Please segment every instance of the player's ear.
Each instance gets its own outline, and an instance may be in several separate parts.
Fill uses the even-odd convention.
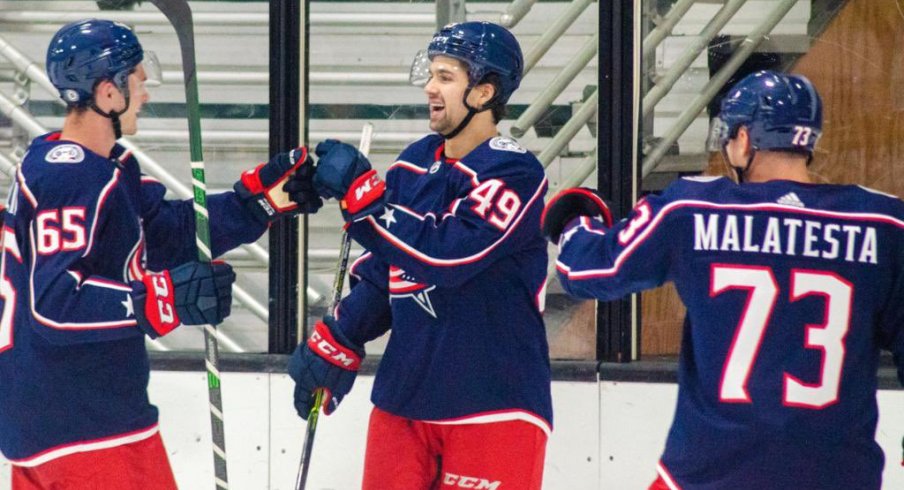
[[[477,97],[473,102],[475,107],[482,107],[492,99],[497,89],[493,83],[485,82],[477,85],[472,89],[472,93]]]
[[[102,80],[97,83],[94,89],[94,100],[98,107],[103,110],[109,110],[114,104],[116,95],[118,90],[111,80]]]
[[[750,156],[752,152],[752,150],[749,132],[746,126],[743,126],[738,129],[737,140],[744,152],[744,157],[746,158]]]

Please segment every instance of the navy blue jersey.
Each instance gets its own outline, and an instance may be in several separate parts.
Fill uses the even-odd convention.
[[[544,171],[537,159],[512,140],[496,137],[483,143],[459,161],[443,159],[443,137],[432,134],[410,145],[387,172],[384,212],[350,224],[348,233],[368,250],[349,270],[357,283],[339,305],[338,322],[347,338],[361,345],[392,328],[390,339],[376,376],[372,399],[377,408],[407,418],[448,423],[522,419],[549,431],[552,421],[548,348],[542,315],[547,259],[546,247],[538,226],[547,185]]]
[[[736,489],[788,488],[827,489],[880,489],[883,455],[874,438],[877,419],[877,371],[881,347],[892,351],[900,364],[904,349],[904,204],[899,199],[855,186],[815,185],[781,181],[738,185],[725,178],[687,178],[675,182],[660,196],[652,195],[640,201],[628,218],[609,229],[589,218],[574,219],[560,239],[559,276],[567,292],[584,298],[613,299],[672,280],[689,312],[680,355],[678,402],[659,471],[674,489]]]
[[[197,259],[192,201],[164,201],[165,188],[157,181],[141,175],[137,161],[125,149],[117,145],[108,159],[74,143],[60,140],[58,132],[34,140],[15,178],[3,224],[3,246],[0,300],[3,315],[0,324],[0,451],[16,464],[34,465],[71,452],[120,444],[145,437],[156,431],[157,410],[147,399],[149,365],[142,331],[137,327],[130,296],[130,281],[140,280],[145,270],[162,270]],[[264,231],[232,193],[210,196],[211,238],[214,255],[258,238]]]

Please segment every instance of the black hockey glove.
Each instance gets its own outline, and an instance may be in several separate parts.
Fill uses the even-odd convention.
[[[228,264],[221,262],[206,263],[198,262],[189,262],[170,270],[157,273],[146,273],[141,281],[132,281],[131,297],[138,326],[152,339],[165,335],[181,324],[192,325],[218,324],[230,314],[232,297],[232,284],[235,280],[235,274]]]
[[[543,235],[554,244],[558,244],[560,236],[570,222],[574,219],[581,216],[595,217],[601,219],[610,228],[613,224],[611,213],[608,206],[596,190],[588,188],[579,187],[566,189],[560,192],[550,200],[545,207],[541,216],[541,226]]]
[[[334,140],[326,140],[317,145],[315,152],[319,158],[314,181],[314,185],[319,195],[325,198],[339,199],[342,212],[347,221],[372,214],[382,210],[381,198],[385,191],[385,184],[362,153],[351,145]]]
[[[315,167],[306,147],[300,147],[288,152],[275,155],[271,160],[243,173],[240,180],[234,185],[234,189],[248,210],[262,223],[269,223],[281,217],[294,215],[298,213],[316,213],[324,202],[314,189],[312,181],[315,171]]]
[[[297,412],[301,418],[307,420],[314,403],[314,391],[319,388],[325,389],[323,412],[328,415],[334,410],[352,387],[365,352],[346,338],[336,326],[335,320],[328,316],[315,325],[312,335],[306,343],[298,346],[289,361],[288,372],[296,384],[294,392],[294,404]]]

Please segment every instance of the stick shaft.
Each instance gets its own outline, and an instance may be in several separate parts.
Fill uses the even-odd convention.
[[[315,397],[313,405],[307,419],[305,438],[296,483],[296,490],[305,490],[320,410],[323,403],[324,389],[317,389],[314,393]],[[340,256],[334,281],[332,295],[327,314],[335,316],[342,292],[350,253],[351,240],[347,232],[343,231],[340,248]],[[359,151],[365,155],[369,153],[373,132],[373,127],[372,123],[366,123],[362,129],[362,135],[359,144]]]
[[[198,260],[202,262],[210,262],[212,258],[211,251],[205,172],[201,135],[199,97],[196,68],[192,15],[191,10],[186,0],[151,0],[170,21],[176,31],[180,44],[184,77],[189,137]],[[228,489],[228,479],[221,384],[219,366],[218,339],[216,325],[206,325],[204,328],[206,364],[214,465],[215,483],[217,489]]]

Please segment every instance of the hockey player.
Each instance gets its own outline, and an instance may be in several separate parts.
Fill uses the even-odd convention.
[[[822,128],[822,100],[805,77],[760,71],[741,80],[721,102],[721,145],[725,159],[740,175],[741,185],[727,178],[693,177],[677,180],[662,193],[640,200],[628,218],[614,224],[605,203],[590,189],[565,189],[544,210],[543,231],[560,249],[557,267],[562,285],[574,296],[608,301],[673,280],[689,312],[680,355],[678,405],[652,489],[880,489],[884,455],[874,439],[877,419],[877,369],[881,347],[892,351],[904,384],[904,204],[898,198],[854,185],[816,185],[809,180],[807,166]]]
[[[176,487],[158,429],[158,411],[148,400],[149,363],[144,339],[163,336],[181,324],[196,325],[219,322],[230,313],[233,272],[226,263],[197,263],[193,201],[165,201],[165,187],[142,173],[132,153],[115,142],[123,134],[135,134],[138,114],[147,101],[145,53],[133,32],[124,25],[94,18],[65,25],[52,39],[47,56],[47,74],[69,106],[62,130],[35,138],[15,178],[3,226],[0,275],[0,450],[12,463],[13,490],[52,489],[172,489]],[[311,212],[321,203],[311,184],[310,162],[304,148],[278,156],[243,175],[233,191],[208,198],[213,256],[260,237],[271,220],[303,209],[288,200],[283,185]]]
[[[431,134],[406,147],[381,181],[365,157],[350,145],[329,140],[318,145],[319,167],[314,182],[322,196],[340,199],[350,235],[368,250],[350,268],[356,283],[334,313],[316,324],[312,338],[294,353],[288,370],[296,382],[295,403],[299,415],[306,418],[313,404],[312,391],[326,388],[325,410],[333,410],[351,388],[367,342],[393,329],[375,378],[365,460],[363,488],[378,490],[462,487],[540,489],[546,442],[552,423],[548,350],[542,317],[547,255],[539,224],[547,184],[541,164],[514,140],[498,136],[497,124],[522,76],[523,57],[515,37],[502,27],[482,21],[448,25],[435,35],[423,58],[430,77],[424,88],[430,111]]]

